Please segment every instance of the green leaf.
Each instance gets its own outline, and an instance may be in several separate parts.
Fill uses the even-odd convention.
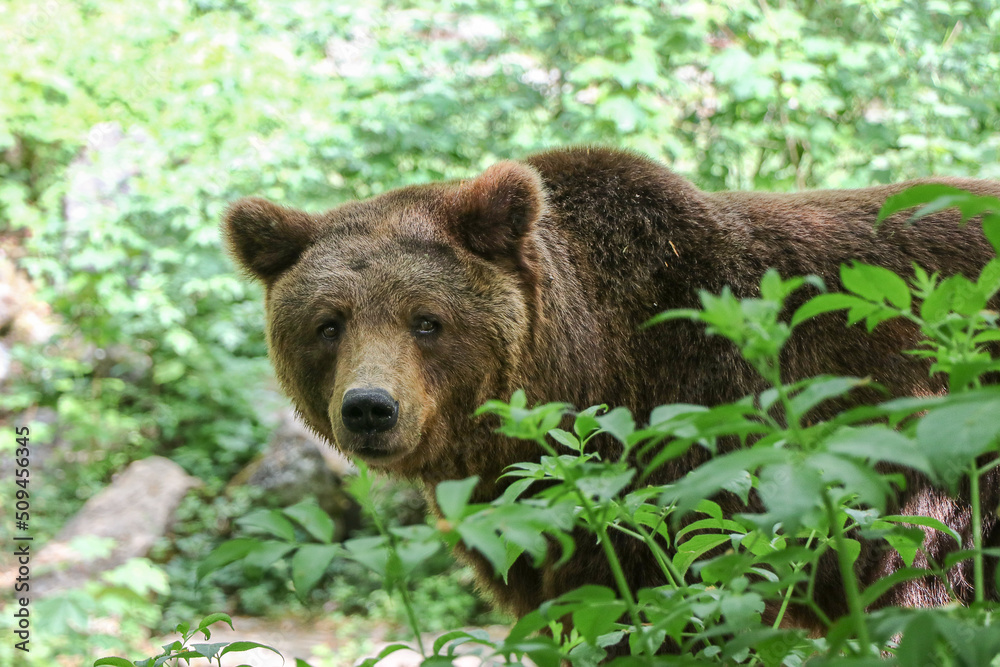
[[[386,657],[401,650],[408,650],[412,649],[409,645],[401,643],[390,644],[381,650],[376,657],[366,659],[357,667],[374,667]]]
[[[949,570],[959,563],[974,558],[976,552],[972,549],[960,549],[949,553],[946,556],[941,564],[943,570]]]
[[[627,445],[629,436],[635,431],[635,422],[631,414],[627,408],[622,407],[618,407],[604,415],[597,416],[596,419],[602,429],[610,434],[622,443]]]
[[[987,264],[980,273],[976,281],[976,286],[983,295],[988,297],[994,295],[1000,288],[1000,258],[993,258]]]
[[[480,552],[491,564],[495,572],[502,575],[506,573],[509,568],[507,547],[497,534],[493,527],[483,522],[474,522],[466,521],[457,526],[457,530],[466,546],[473,550]]]
[[[818,376],[814,378],[810,378],[802,389],[795,393],[790,403],[793,411],[798,415],[803,415],[816,406],[827,400],[844,396],[854,388],[869,384],[869,382],[861,379],[849,377]]]
[[[721,610],[727,621],[735,627],[750,628],[760,623],[761,615],[766,607],[762,598],[756,593],[737,594],[730,592],[730,594],[723,597],[721,601]]]
[[[634,468],[628,468],[624,470],[618,470],[613,467],[605,467],[597,474],[590,473],[576,480],[576,485],[585,496],[602,501],[608,500],[614,497],[628,485],[637,472]]]
[[[846,538],[844,541],[844,545],[849,563],[853,565],[856,561],[860,554],[861,546],[860,542],[858,540]],[[834,550],[838,550],[835,544],[831,542],[831,546]]]
[[[732,520],[717,518],[710,518],[696,521],[686,525],[675,534],[675,540],[679,540],[688,533],[693,531],[700,530],[727,531],[727,532],[744,533],[746,530],[742,525]]]
[[[873,462],[890,462],[905,466],[929,475],[933,474],[932,467],[926,456],[917,446],[915,442],[898,431],[881,425],[858,427],[842,427],[826,439],[824,444],[827,451],[838,454],[853,456]]]
[[[255,579],[260,577],[261,573],[283,557],[296,546],[292,542],[270,541],[262,541],[252,548],[243,560],[244,569],[250,577]]]
[[[852,457],[844,457],[829,453],[817,453],[809,457],[806,464],[817,471],[826,485],[841,484],[846,494],[857,496],[857,502],[876,509],[880,512],[884,511],[888,497],[892,494],[892,489],[887,480],[870,466]]]
[[[908,528],[900,526],[896,526],[893,530],[886,531],[880,535],[891,547],[897,551],[905,565],[911,567],[917,554],[922,547],[925,539],[925,533],[919,528]]]
[[[952,195],[939,197],[917,210],[910,219],[914,220],[950,208],[958,208],[961,213],[961,222],[965,223],[971,218],[982,215],[986,213],[1000,211],[1000,198],[976,195],[966,191],[959,191]]]
[[[878,213],[876,226],[880,224],[887,218],[895,213],[909,209],[942,198],[959,195],[967,195],[967,192],[956,187],[940,184],[920,184],[908,188],[897,194],[888,197]],[[952,203],[948,203],[941,208],[948,208]]]
[[[176,640],[167,644],[161,645],[163,655],[174,653],[180,651],[184,648],[184,644],[181,640]]]
[[[98,659],[94,662],[94,667],[100,667],[104,665],[107,665],[111,667],[134,667],[134,663],[125,659],[117,657],[106,657]]]
[[[451,656],[430,656],[421,661],[420,667],[454,667],[454,661]]]
[[[984,234],[993,247],[995,253],[1000,256],[1000,215],[983,216],[982,229]]]
[[[153,379],[156,384],[163,385],[175,382],[185,375],[187,369],[185,365],[182,361],[175,359],[171,359],[155,365],[153,371]]]
[[[908,623],[896,651],[896,657],[900,665],[920,665],[927,664],[929,657],[936,655],[935,646],[938,639],[938,632],[932,616],[926,613],[918,615]]]
[[[396,550],[404,575],[408,576],[426,562],[436,553],[440,550],[442,545],[437,532],[429,526],[422,524],[390,528],[391,532],[400,538],[397,542]]]
[[[535,479],[531,477],[516,480],[507,487],[501,497],[494,501],[498,504],[513,504],[517,498],[534,483]]]
[[[782,463],[787,459],[788,453],[780,449],[758,447],[746,450],[741,450],[714,458],[687,474],[671,487],[666,489],[660,500],[660,504],[677,504],[677,509],[672,518],[676,522],[696,506],[703,499],[712,497],[728,485],[745,480],[748,472],[752,472],[761,466],[774,463]]]
[[[477,630],[470,631],[462,630],[455,630],[445,633],[437,637],[434,641],[432,649],[432,653],[436,655],[448,644],[454,641],[453,647],[466,641],[457,642],[454,640],[470,640],[473,642],[478,643],[485,639],[488,641],[488,634],[485,633],[479,634],[483,631]]]
[[[335,528],[335,523],[329,515],[313,501],[303,501],[282,510],[284,514],[298,523],[313,537],[321,542],[328,544],[332,542]]]
[[[499,401],[489,401],[476,411],[474,415],[489,414],[497,414],[501,419],[501,425],[498,431],[506,436],[519,439],[534,440],[541,438],[552,429],[557,427],[565,414],[571,410],[571,405],[563,403],[549,403],[528,409],[519,405],[524,399],[523,393],[515,392],[509,405]]]
[[[281,652],[270,646],[256,642],[248,641],[236,641],[231,643],[220,652],[220,657],[230,653],[243,652],[255,649],[264,649],[272,652],[281,657]]]
[[[479,480],[476,475],[462,480],[449,480],[439,483],[435,490],[435,494],[439,508],[445,518],[452,522],[458,522],[466,513],[468,503]]]
[[[196,576],[199,581],[209,574],[235,561],[244,558],[255,547],[260,544],[260,540],[253,538],[238,538],[223,543],[209,554],[197,567]]]
[[[237,524],[246,529],[268,533],[288,541],[293,541],[295,537],[294,527],[279,510],[256,510],[236,520]]]
[[[702,311],[694,309],[675,309],[655,315],[640,326],[641,329],[648,328],[666,321],[680,319],[684,319],[694,321],[702,321]]]
[[[730,535],[708,534],[694,536],[688,540],[678,545],[677,550],[672,560],[674,565],[681,574],[685,574],[693,562],[709,551],[730,541]]]
[[[791,326],[794,327],[809,319],[828,312],[847,309],[866,304],[864,301],[855,296],[841,293],[829,293],[815,296],[797,309],[791,321]]]
[[[705,562],[698,573],[702,581],[709,585],[728,584],[738,577],[742,577],[750,573],[755,560],[752,556],[751,553],[726,553]]]
[[[939,520],[930,517],[915,515],[890,515],[881,517],[880,520],[897,524],[921,526],[940,531],[952,538],[959,546],[963,541],[961,537],[956,531]]]
[[[144,666],[149,665],[153,667],[160,667],[171,661],[175,663],[182,659],[189,665],[191,659],[204,657],[200,652],[192,649],[185,649],[171,654],[171,655],[159,657],[154,660],[140,661],[135,664]]]
[[[896,316],[895,313],[876,303],[867,303],[869,304],[859,305],[852,308],[848,311],[847,316],[848,324],[852,325],[864,320],[868,331],[873,331],[875,327],[881,322]]]
[[[582,447],[581,442],[574,435],[569,433],[564,430],[556,428],[549,431],[549,435],[557,442],[577,452],[582,452]]]
[[[978,391],[975,395],[967,394],[964,401],[944,405],[931,410],[918,424],[916,430],[916,442],[943,480],[951,486],[966,472],[974,459],[988,451],[995,450],[1000,433],[1000,392],[995,387]]]
[[[592,433],[600,428],[596,415],[607,410],[607,405],[592,406],[578,413],[574,420],[574,432],[581,443],[585,441]]]
[[[540,609],[543,616],[555,620],[571,614],[573,627],[584,638],[593,644],[599,637],[615,630],[619,618],[625,613],[627,608],[624,602],[618,599],[616,593],[611,589],[604,586],[586,584],[560,596],[554,600],[543,603]]]
[[[710,409],[702,405],[679,404],[669,404],[655,407],[651,412],[649,422],[651,426],[656,426],[693,413],[702,413],[706,412]]]
[[[598,637],[615,629],[618,619],[626,610],[626,605],[621,600],[605,601],[599,604],[594,600],[587,600],[585,605],[578,608],[573,612],[573,626],[585,639],[596,641]]]
[[[219,651],[226,647],[230,643],[226,642],[220,642],[218,643],[195,643],[190,646],[190,649],[196,651],[200,656],[212,660],[219,654]]]
[[[308,544],[300,547],[293,556],[291,560],[291,572],[293,585],[298,596],[302,599],[312,590],[325,573],[333,559],[345,552],[339,544]]]
[[[762,298],[766,300],[783,301],[788,294],[784,288],[783,282],[779,273],[775,268],[768,268],[762,278],[760,284],[760,293]],[[799,284],[801,284],[801,279],[798,280]]]
[[[345,557],[367,567],[380,576],[386,577],[388,573],[389,550],[386,545],[386,539],[382,536],[373,536],[347,539],[342,543],[346,550]]]
[[[823,518],[821,493],[824,487],[821,474],[810,465],[805,465],[800,461],[789,461],[768,464],[761,469],[759,475],[758,491],[761,500],[768,511],[765,515],[759,515],[754,520],[761,530],[771,532],[770,528],[775,524],[780,523],[786,533],[794,533],[801,524],[814,528]]]
[[[841,279],[846,289],[872,302],[879,303],[886,301],[900,310],[907,310],[910,305],[910,291],[905,281],[900,277],[891,271],[882,267],[855,262],[850,265],[842,265],[840,271]]]
[[[547,554],[548,544],[544,534],[539,530],[537,526],[516,521],[509,521],[501,529],[502,539],[510,542],[517,546],[522,552],[526,552],[535,558],[536,565],[541,566],[543,560]]]
[[[544,628],[548,625],[548,619],[541,614],[539,610],[535,610],[526,614],[516,621],[509,631],[507,639],[508,642],[516,642],[524,640],[533,635]]]
[[[713,519],[719,520],[723,519],[723,511],[719,504],[714,501],[707,499],[705,499],[699,502],[695,510],[697,512],[706,514]]]
[[[210,631],[207,629],[212,625],[218,622],[224,622],[232,629],[234,629],[232,619],[227,613],[217,612],[208,615],[200,620],[196,630],[204,633],[206,639],[210,638]]]
[[[935,324],[942,321],[950,312],[951,308],[952,296],[955,290],[956,280],[946,280],[940,283],[929,293],[920,305],[920,314],[923,320],[930,324]]]

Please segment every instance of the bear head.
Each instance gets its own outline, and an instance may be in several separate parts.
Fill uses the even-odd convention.
[[[349,456],[393,473],[419,477],[422,470],[447,468],[440,459],[455,456],[453,443],[472,428],[471,414],[482,402],[520,386],[517,364],[529,339],[539,273],[536,231],[546,212],[544,189],[537,171],[523,163],[501,161],[470,181],[407,187],[315,215],[255,198],[237,200],[224,215],[223,234],[234,261],[265,288],[266,332],[270,355],[280,382],[307,424]]]

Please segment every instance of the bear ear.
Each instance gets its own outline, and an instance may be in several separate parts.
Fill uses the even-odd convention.
[[[545,201],[544,189],[540,176],[531,166],[511,161],[504,161],[491,166],[477,178],[461,183],[449,204],[452,208],[447,215],[448,232],[467,249],[487,259],[513,256],[517,253],[520,241],[526,235],[542,213]]]
[[[222,233],[230,254],[242,268],[254,277],[266,283],[271,282],[296,262],[303,251],[315,242],[319,228],[318,221],[305,212],[277,205],[263,198],[247,197],[232,203],[225,212],[222,225]]]

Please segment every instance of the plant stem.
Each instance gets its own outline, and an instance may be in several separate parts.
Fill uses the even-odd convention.
[[[810,567],[809,579],[807,585],[805,597],[810,600],[814,599],[816,579],[818,571],[818,567]],[[815,564],[819,562],[819,560],[826,552],[829,547],[827,542],[818,546],[813,556],[813,563]],[[827,621],[826,626],[830,625]]]
[[[778,629],[789,604],[795,587],[794,585],[790,585],[786,592],[772,627]],[[812,530],[804,548],[809,549],[815,536],[815,530]],[[805,563],[799,563],[791,567],[795,574],[804,567]]]
[[[659,544],[657,544],[653,534],[638,524],[634,524],[634,530],[618,525],[612,526],[617,530],[625,534],[643,541],[651,551],[666,579],[668,584],[674,588],[679,588],[679,582],[683,579],[680,574],[674,567]]]
[[[370,494],[371,489],[370,480],[370,473],[366,466],[359,466],[359,476],[365,478],[368,483],[363,496],[358,495],[357,499],[374,523],[378,532],[386,539],[386,543],[390,553],[390,558],[402,562],[399,557],[397,539],[381,521]],[[422,640],[420,629],[407,588],[406,576],[401,576],[397,586],[412,631],[420,653],[422,657],[427,657]]]
[[[561,459],[545,440],[543,436],[535,440],[540,446],[550,454],[560,476],[564,481],[569,483],[586,515],[588,523],[592,526],[596,534],[611,568],[613,577],[627,608],[631,622],[638,632],[641,625],[641,616],[619,560],[612,545],[603,520],[599,520],[589,499],[573,482],[573,477],[564,465]],[[643,642],[643,653],[652,654],[648,646]]]
[[[593,526],[612,571],[619,592],[626,604],[631,622],[638,632],[641,625],[641,617],[619,560],[615,552],[603,521],[598,520],[594,513],[588,498],[576,487],[576,493],[591,525]],[[644,646],[644,652],[648,653],[648,647]]]
[[[979,484],[980,471],[975,461],[971,463],[970,482],[970,489],[972,512],[972,532],[974,551],[974,575],[975,603],[984,603],[985,584],[984,571],[984,558],[982,550],[982,531],[981,502]]]
[[[535,440],[551,456],[559,475],[564,482],[569,484],[580,503],[588,522],[592,527],[597,536],[612,571],[613,578],[626,605],[631,623],[635,626],[637,633],[641,625],[641,616],[619,560],[613,548],[603,520],[599,520],[589,499],[574,483],[574,479],[552,447],[546,442],[544,435]],[[643,651],[648,654],[652,653],[644,642]]]
[[[870,654],[871,644],[865,619],[864,608],[861,603],[860,593],[856,576],[847,551],[847,544],[841,527],[837,519],[837,514],[828,491],[823,492],[823,501],[825,506],[829,524],[836,546],[837,558],[842,578],[848,605],[849,613],[854,623],[862,654]]]
[[[408,620],[415,637],[419,651],[422,657],[427,657],[422,640],[420,629],[412,604],[410,600],[405,580],[404,580],[399,587],[401,598],[407,614]]]
[[[642,619],[621,565],[612,545],[604,524],[600,523],[598,527],[598,537],[610,566],[620,593],[626,604],[631,622],[637,633],[642,626]],[[647,644],[649,639],[644,636],[642,644],[643,652],[651,656],[653,652]]]
[[[784,411],[788,429],[792,436],[794,443],[804,450],[806,449],[806,444],[802,435],[800,420],[800,416],[794,411],[786,387],[782,381],[778,367],[778,360],[776,356],[772,363],[773,372],[767,378],[777,392],[781,404]]]

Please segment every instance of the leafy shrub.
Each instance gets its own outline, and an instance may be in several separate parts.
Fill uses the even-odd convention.
[[[216,661],[217,665],[222,665],[222,657],[228,654],[245,652],[256,649],[264,649],[278,654],[274,648],[256,642],[246,641],[207,643],[211,636],[211,626],[224,621],[233,630],[232,620],[227,614],[217,613],[204,617],[194,628],[188,623],[177,624],[175,631],[181,634],[181,639],[165,645],[160,653],[147,659],[132,662],[123,658],[113,657],[104,657],[95,661],[94,667],[157,667],[171,661],[178,665],[181,659],[190,664],[191,659],[202,658]],[[196,643],[191,641],[200,633],[206,642]],[[304,665],[303,661],[296,659],[296,665]]]
[[[102,651],[131,649],[133,645],[145,639],[149,628],[160,623],[162,613],[152,594],[165,595],[170,588],[164,571],[145,558],[135,558],[89,582],[82,588],[58,592],[39,600],[32,598],[30,648],[27,653],[15,648],[15,642],[5,642],[0,648],[0,663],[19,667],[48,667],[67,655],[79,654],[80,647],[93,646]],[[0,630],[14,638],[19,619],[8,613],[0,622]]]

